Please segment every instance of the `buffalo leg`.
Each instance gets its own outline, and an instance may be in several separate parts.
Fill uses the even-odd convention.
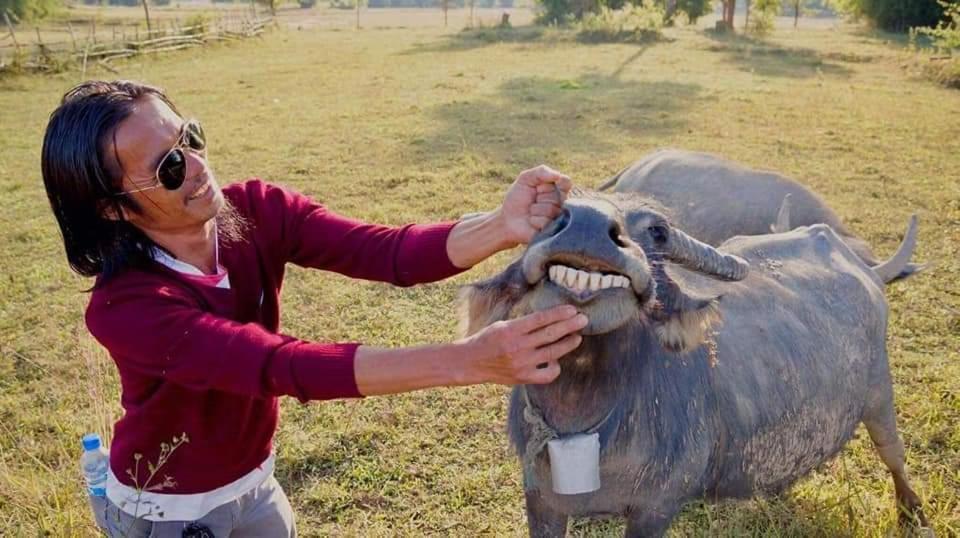
[[[906,472],[904,447],[896,429],[896,418],[893,402],[892,387],[888,381],[877,398],[873,399],[865,414],[863,422],[880,457],[891,473],[894,481],[896,499],[900,513],[900,522],[906,524],[918,524],[922,527],[928,527],[928,522],[923,512],[921,499],[912,489]]]
[[[537,490],[530,490],[525,492],[527,518],[530,538],[549,538],[564,537],[566,533],[568,516],[552,509],[546,504]]]
[[[647,509],[642,511],[631,511],[627,516],[627,525],[624,534],[625,538],[656,538],[664,536],[676,514],[676,510],[653,510]]]

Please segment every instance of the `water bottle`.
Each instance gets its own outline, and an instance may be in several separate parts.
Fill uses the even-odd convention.
[[[101,439],[98,434],[93,433],[83,436],[82,443],[84,451],[81,457],[81,468],[85,479],[89,501],[97,525],[101,530],[106,530],[106,486],[109,463],[108,453],[101,443]]]

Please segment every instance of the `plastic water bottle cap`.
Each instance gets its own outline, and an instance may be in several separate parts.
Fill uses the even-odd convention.
[[[84,450],[90,451],[99,449],[101,445],[101,439],[99,435],[95,433],[91,433],[83,436],[82,439],[82,443]]]

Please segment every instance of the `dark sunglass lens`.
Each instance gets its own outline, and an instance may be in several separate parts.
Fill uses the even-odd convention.
[[[185,180],[186,172],[186,160],[182,150],[178,148],[170,152],[161,164],[158,170],[158,177],[162,185],[169,190],[175,190],[179,188]]]
[[[186,142],[191,149],[198,150],[203,150],[206,146],[206,141],[204,131],[198,122],[192,122],[187,125],[186,132]]]

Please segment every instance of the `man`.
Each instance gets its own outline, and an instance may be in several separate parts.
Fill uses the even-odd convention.
[[[560,211],[563,196],[571,187],[570,179],[544,166],[521,173],[498,209],[463,221],[393,228],[363,223],[337,215],[303,195],[254,179],[220,189],[206,159],[206,139],[198,121],[183,119],[169,99],[156,88],[128,81],[83,83],[67,93],[50,118],[42,151],[42,175],[71,266],[82,275],[96,277],[86,315],[88,329],[113,357],[120,375],[124,416],[115,424],[107,492],[107,534],[130,536],[295,536],[293,512],[273,473],[272,441],[278,418],[278,396],[291,395],[302,401],[399,393],[430,387],[493,383],[550,383],[559,373],[557,359],[579,345],[586,318],[571,307],[560,307],[493,326],[472,337],[447,344],[385,350],[356,343],[313,343],[278,333],[280,288],[286,262],[404,286],[439,280],[463,271],[496,252],[527,242]]]

